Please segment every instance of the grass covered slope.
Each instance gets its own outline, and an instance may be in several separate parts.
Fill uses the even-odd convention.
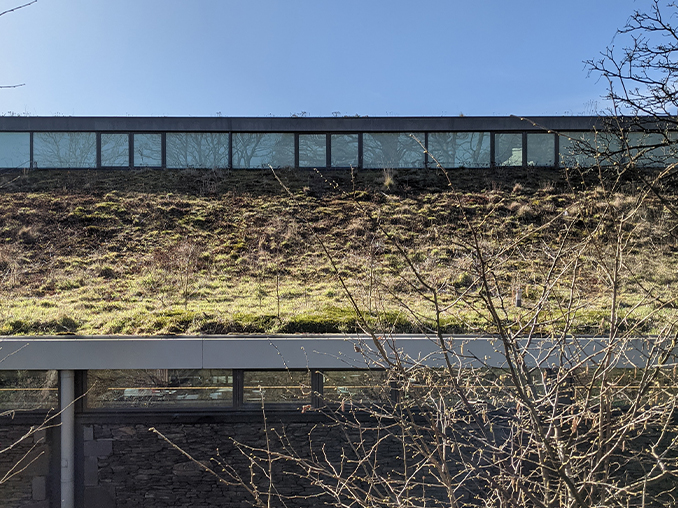
[[[447,332],[493,332],[478,297],[483,290],[492,293],[511,322],[520,323],[537,304],[544,307],[543,319],[582,333],[604,333],[609,325],[611,283],[609,263],[623,233],[623,283],[614,305],[620,312],[633,309],[625,325],[646,333],[655,331],[654,313],[673,313],[677,287],[675,218],[659,201],[632,188],[610,194],[600,188],[571,192],[556,173],[514,173],[503,182],[490,172],[461,171],[451,175],[463,190],[451,190],[444,179],[432,172],[326,173],[282,171],[278,174],[290,193],[267,171],[205,172],[187,171],[38,171],[25,174],[5,174],[0,181],[0,334],[105,334],[349,332],[357,329],[354,309],[342,287],[340,277],[369,322],[386,331],[422,332],[436,325],[428,286],[434,288],[441,307],[440,327]],[[493,287],[483,288],[478,278],[479,255],[475,245],[492,268]],[[513,305],[516,292],[522,295],[522,307]],[[554,265],[562,276],[553,278]]]

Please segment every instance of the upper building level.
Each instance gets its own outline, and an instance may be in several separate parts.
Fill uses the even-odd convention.
[[[604,151],[621,151],[620,135],[605,134],[604,119],[597,117],[532,117],[528,120],[516,117],[402,117],[272,118],[112,117],[0,117],[0,169],[118,169],[141,168],[180,169],[184,168],[249,169],[268,167],[391,169],[436,167],[436,162],[447,168],[542,167],[592,165],[595,161],[594,153],[577,149],[579,140],[595,147],[604,145]],[[667,134],[659,131],[651,133],[636,131],[628,134],[630,144],[646,147],[642,155],[644,165],[655,165],[675,162]]]

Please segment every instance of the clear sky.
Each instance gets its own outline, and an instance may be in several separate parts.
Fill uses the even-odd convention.
[[[616,29],[622,26],[634,9],[646,10],[650,0],[146,0],[39,0],[36,4],[0,17],[0,85],[25,84],[22,88],[0,90],[0,112],[36,115],[203,116],[288,116],[305,112],[310,116],[352,115],[387,116],[563,115],[590,114],[604,107],[605,84],[593,76],[588,77],[583,61],[595,57],[611,43]],[[0,12],[28,0],[0,0]]]

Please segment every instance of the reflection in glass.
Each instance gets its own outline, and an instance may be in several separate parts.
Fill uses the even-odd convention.
[[[30,134],[21,132],[4,132],[0,134],[0,168],[26,168],[30,167]]]
[[[676,145],[676,132],[661,133],[657,132],[652,133],[636,132],[629,132],[627,135],[627,141],[629,146],[630,156],[634,158],[636,163],[640,166],[647,167],[659,167],[678,162],[677,155],[678,145]]]
[[[323,397],[326,402],[333,403],[342,403],[347,401],[353,404],[364,404],[389,401],[391,389],[387,371],[357,370],[350,371],[323,371]]]
[[[495,135],[495,164],[498,166],[516,166],[518,167],[523,165],[522,133],[499,133]]]
[[[41,132],[34,134],[34,162],[38,168],[96,168],[96,133],[62,132]]]
[[[363,133],[363,167],[368,168],[423,168],[425,159],[423,147],[408,133]],[[423,143],[424,139],[423,132],[411,134]]]
[[[540,167],[555,166],[555,135],[547,133],[527,133],[527,165]]]
[[[346,168],[351,167],[357,167],[359,162],[358,155],[359,149],[358,134],[332,134],[330,138],[331,140],[331,166],[334,167]]]
[[[299,134],[299,167],[313,167],[317,168],[326,166],[326,146],[327,136],[324,134]]]
[[[107,134],[101,133],[101,167],[129,167],[129,134]]]
[[[166,167],[171,168],[202,168],[215,169],[228,167],[229,147],[228,133],[166,133]]]
[[[248,404],[275,403],[310,403],[311,395],[310,372],[306,371],[244,371],[244,384],[243,403]]]
[[[605,166],[611,165],[622,160],[623,155],[618,137],[610,133],[598,132],[564,132],[560,134],[559,142],[561,165],[565,167],[591,167],[599,164]]]
[[[481,168],[490,166],[490,133],[486,132],[434,132],[428,134],[428,151],[444,168]],[[429,166],[435,166],[435,162],[429,160]]]
[[[233,168],[266,168],[269,164],[274,167],[294,167],[294,134],[282,133],[233,133]]]
[[[162,166],[162,151],[161,146],[162,142],[162,138],[161,134],[134,134],[134,167],[158,167]]]
[[[0,371],[0,409],[6,410],[11,409],[49,409],[58,406],[58,374],[56,370],[41,371],[15,370]]]
[[[198,407],[217,407],[231,406],[233,398],[233,379],[231,370],[209,369],[202,370],[190,369],[148,369],[144,370],[90,370],[87,374],[87,405],[91,408],[148,408],[185,406]]]

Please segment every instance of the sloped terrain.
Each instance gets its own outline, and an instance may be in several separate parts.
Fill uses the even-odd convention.
[[[576,272],[577,286],[573,330],[588,333],[605,332],[609,309],[610,280],[605,260],[615,243],[616,218],[630,213],[622,267],[626,275],[620,305],[649,313],[658,304],[647,302],[648,291],[667,303],[663,312],[670,312],[676,291],[676,219],[659,201],[632,188],[611,195],[600,188],[573,192],[556,172],[507,174],[502,180],[489,172],[461,171],[451,175],[457,189],[450,188],[444,178],[432,172],[387,171],[356,174],[279,171],[278,178],[270,171],[211,172],[146,170],[6,173],[0,181],[0,334],[109,334],[345,332],[357,330],[355,312],[341,281],[369,322],[386,331],[425,331],[436,325],[431,295],[412,270],[426,279],[446,309],[438,321],[444,331],[470,333],[492,331],[478,296],[484,289],[478,278],[478,252],[486,254],[493,271],[493,296],[499,299],[508,319],[518,319],[541,298],[554,259],[570,254],[588,240]],[[551,296],[556,322],[558,291],[568,291],[569,275],[564,275]],[[518,290],[523,298],[520,309],[511,301]],[[645,332],[654,329],[652,319],[639,325]]]

